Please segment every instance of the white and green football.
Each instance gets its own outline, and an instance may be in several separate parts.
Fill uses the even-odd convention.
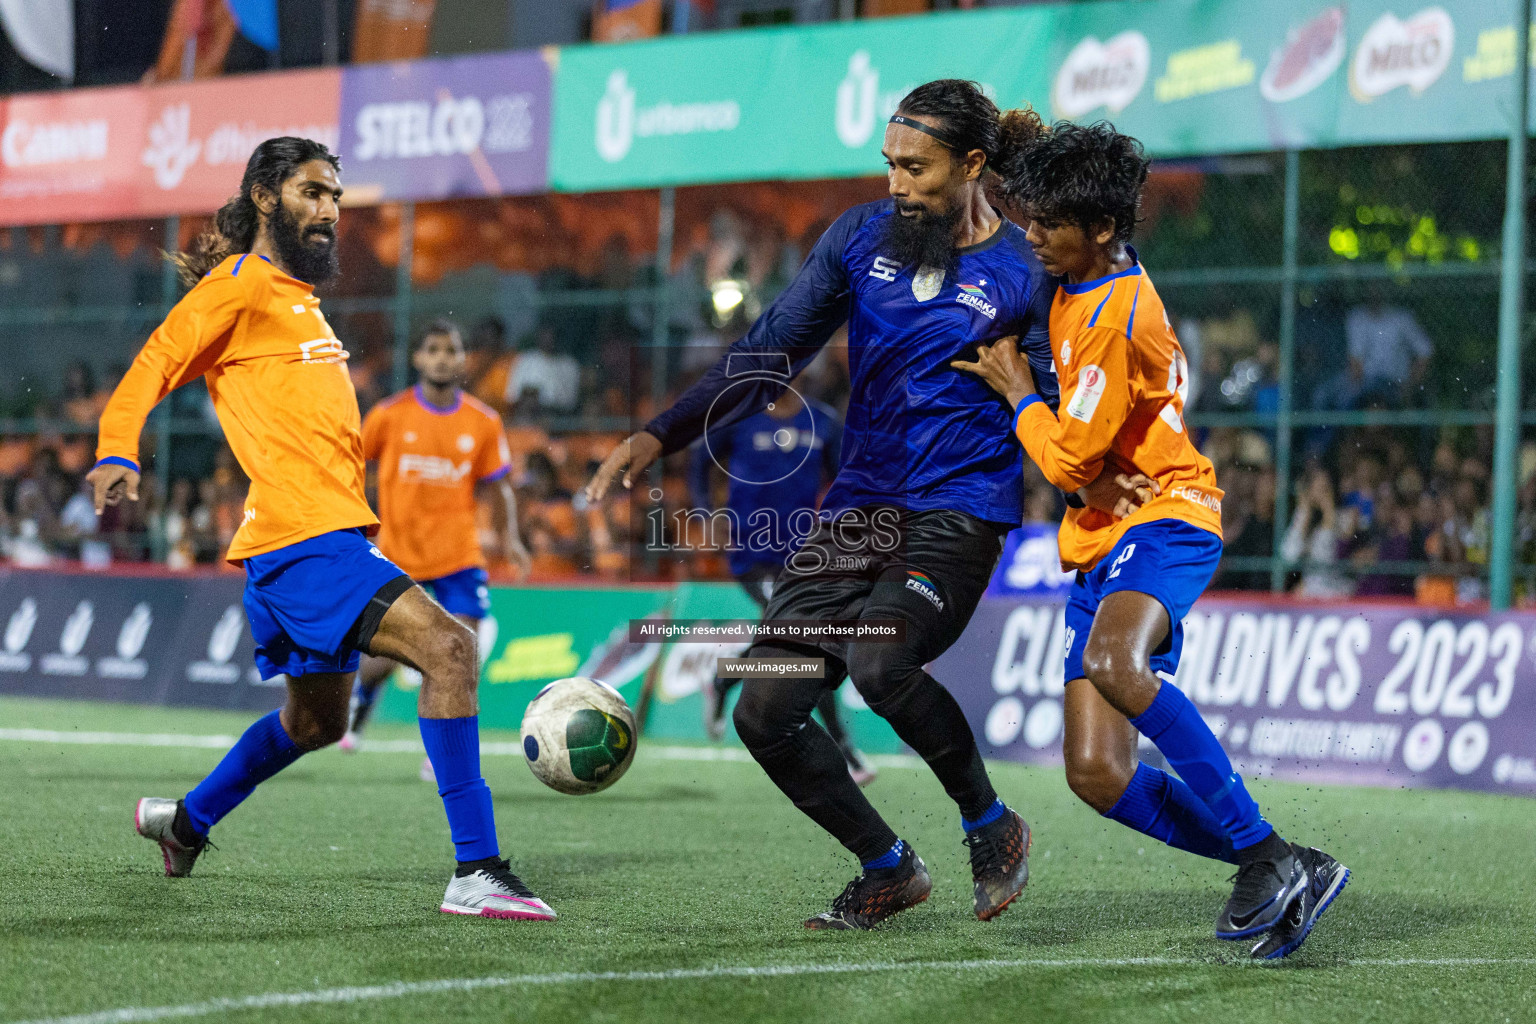
[[[550,683],[527,706],[521,728],[524,753],[533,775],[546,785],[564,794],[577,795],[596,793],[614,784],[625,772],[633,760],[637,735],[635,716],[619,692],[603,682],[575,676]]]

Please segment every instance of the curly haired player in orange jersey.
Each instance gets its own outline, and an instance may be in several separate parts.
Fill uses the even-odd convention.
[[[1156,494],[1123,519],[1093,508],[1069,508],[1059,534],[1062,566],[1078,573],[1066,606],[1066,769],[1073,791],[1098,811],[1171,846],[1238,864],[1233,893],[1216,921],[1218,938],[1262,936],[1251,952],[1255,958],[1280,958],[1297,949],[1350,876],[1347,869],[1325,853],[1284,841],[1262,815],[1211,729],[1172,680],[1183,645],[1182,621],[1215,572],[1221,553],[1221,492],[1211,463],[1196,450],[1183,421],[1188,367],[1158,294],[1129,243],[1149,164],[1138,142],[1103,123],[1087,126],[1061,123],[1034,141],[1002,186],[1029,218],[1028,241],[1058,286],[1050,310],[1050,341],[1061,392],[1057,413],[1038,396],[1030,368],[1009,338],[979,349],[977,362],[955,361],[953,367],[980,376],[1015,409],[1015,435],[1050,482],[1069,494],[1109,469],[1151,478]],[[1179,777],[1137,762],[1137,731],[1157,745]]]

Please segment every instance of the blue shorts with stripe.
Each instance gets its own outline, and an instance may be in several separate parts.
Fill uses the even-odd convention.
[[[1168,610],[1170,633],[1154,652],[1150,663],[1153,671],[1170,679],[1178,667],[1184,636],[1182,621],[1211,581],[1223,550],[1220,536],[1180,520],[1166,519],[1131,527],[1090,572],[1079,572],[1068,596],[1065,617],[1067,647],[1064,679],[1085,678],[1083,656],[1096,612],[1107,595],[1119,591],[1143,592],[1159,601]]]
[[[359,663],[359,652],[346,644],[346,639],[372,598],[385,584],[406,574],[379,552],[360,528],[330,532],[243,560],[247,578],[243,601],[256,645],[255,664],[263,680],[284,674],[294,677],[312,673],[342,673],[355,671]]]

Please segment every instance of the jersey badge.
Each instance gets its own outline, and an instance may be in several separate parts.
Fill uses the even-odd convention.
[[[1091,421],[1104,394],[1106,383],[1105,373],[1097,365],[1089,364],[1080,370],[1077,388],[1067,410],[1070,416],[1086,424]]]
[[[912,291],[915,298],[920,302],[925,302],[937,296],[942,289],[944,278],[944,270],[923,266],[918,269],[913,278],[912,285]]]

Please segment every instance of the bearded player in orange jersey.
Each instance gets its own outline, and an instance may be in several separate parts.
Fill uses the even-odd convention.
[[[262,142],[248,161],[238,194],[217,212],[214,228],[174,258],[191,289],[150,337],[119,384],[100,420],[98,462],[89,475],[98,512],[125,497],[138,500],[140,434],[151,409],[173,389],[203,376],[228,442],[251,482],[243,518],[226,557],[247,572],[244,603],[256,643],[256,665],[263,678],[287,677],[287,704],[253,724],[205,779],[180,799],[144,798],[135,807],[138,833],[158,843],[168,876],[187,876],[206,845],[211,828],[266,780],[308,752],[338,741],[345,732],[352,677],[362,651],[411,664],[424,675],[418,701],[420,731],[438,781],[458,862],[440,907],[443,912],[497,918],[551,920],[556,915],[522,883],[500,856],[491,795],[479,765],[477,638],[368,541],[379,525],[364,495],[364,463],[357,398],[345,366],[348,354],[327,323],[312,289],[338,273],[336,230],[342,190],[337,157],[313,140],[285,136]]]
[[[416,385],[376,404],[364,419],[362,429],[363,457],[378,466],[377,504],[381,525],[377,545],[385,556],[420,583],[444,608],[474,631],[489,611],[488,578],[476,521],[477,499],[487,502],[500,549],[521,579],[531,568],[531,557],[519,538],[515,497],[509,481],[510,455],[500,415],[459,388],[466,360],[461,332],[451,320],[439,320],[430,325],[413,351],[412,361],[420,380]],[[383,684],[398,664],[387,656],[364,657],[353,691],[348,731],[339,744],[343,751],[354,750]],[[421,766],[424,780],[434,781],[430,758]]]
[[[1182,417],[1189,369],[1157,292],[1129,244],[1149,164],[1138,142],[1103,123],[1087,126],[1060,123],[1034,141],[1002,186],[1030,220],[1027,239],[1058,286],[1050,311],[1050,341],[1061,392],[1057,414],[1037,396],[1031,371],[1010,338],[980,349],[976,362],[955,361],[954,368],[978,374],[1015,409],[1015,435],[1049,481],[1069,494],[1107,469],[1151,478],[1154,492],[1133,514],[1119,518],[1092,508],[1069,508],[1059,534],[1062,565],[1078,573],[1066,607],[1065,763],[1073,792],[1101,813],[1176,848],[1238,864],[1233,894],[1217,918],[1216,937],[1235,940],[1262,935],[1250,953],[1256,960],[1283,957],[1296,950],[1350,877],[1347,869],[1325,853],[1285,841],[1263,816],[1201,713],[1172,682],[1183,643],[1182,621],[1215,572],[1221,553],[1221,498],[1212,464],[1194,448]],[[1137,731],[1157,745],[1178,777],[1137,762]]]

